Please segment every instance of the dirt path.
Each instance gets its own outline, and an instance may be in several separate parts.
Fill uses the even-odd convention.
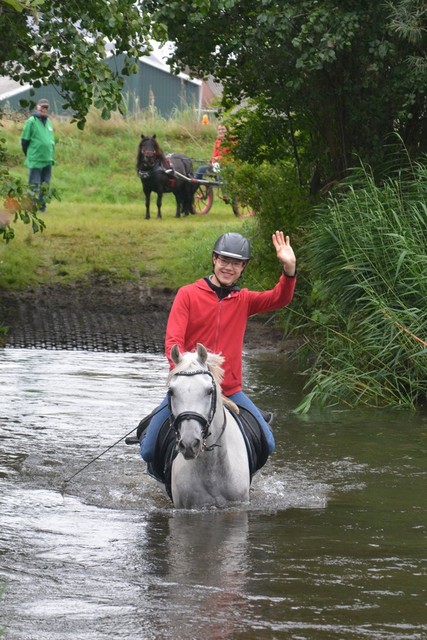
[[[168,314],[176,292],[165,289],[151,289],[137,282],[114,284],[100,280],[92,283],[80,283],[70,286],[49,286],[23,292],[0,292],[0,324],[10,327],[6,339],[6,345],[11,347],[94,350],[99,351],[163,352],[163,343]],[[284,352],[293,352],[297,345],[296,341],[284,340],[282,332],[270,326],[267,314],[249,320],[245,341],[245,348],[263,351],[273,350]]]

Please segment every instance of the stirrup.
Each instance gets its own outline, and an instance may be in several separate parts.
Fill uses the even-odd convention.
[[[125,442],[128,445],[140,444],[139,443],[142,435],[148,426],[154,413],[152,413],[142,419],[136,428],[137,432],[137,436],[130,436],[126,437]]]
[[[274,413],[269,411],[260,411],[264,419],[269,426],[273,421],[274,417]]]

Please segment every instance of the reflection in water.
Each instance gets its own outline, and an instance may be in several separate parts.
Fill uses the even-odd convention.
[[[249,391],[261,407],[275,411],[276,452],[253,483],[250,506],[243,510],[191,512],[177,511],[152,479],[145,476],[137,449],[120,443],[81,473],[62,491],[65,480],[130,430],[163,396],[168,364],[158,355],[6,350],[0,351],[0,583],[6,586],[1,598],[0,627],[7,626],[6,640],[145,640],[172,639],[217,640],[221,638],[316,640],[357,640],[361,639],[416,640],[427,637],[425,618],[425,553],[426,531],[425,452],[427,416],[378,411],[331,411],[298,419],[291,411],[300,399],[301,379],[279,358],[246,357],[245,371]]]
[[[148,518],[146,536],[143,543],[138,542],[138,558],[152,558],[150,576],[153,580],[150,590],[141,593],[140,612],[143,618],[149,617],[156,633],[156,637],[170,637],[172,620],[176,638],[232,638],[239,627],[246,600],[245,595],[248,567],[247,554],[248,516],[247,512],[229,511],[220,512],[212,511],[199,512],[183,511],[152,513]]]

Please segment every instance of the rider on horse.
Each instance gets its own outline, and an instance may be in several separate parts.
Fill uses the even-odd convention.
[[[182,352],[195,350],[198,343],[203,343],[211,353],[220,353],[225,358],[222,393],[240,407],[246,409],[256,417],[265,433],[270,454],[275,448],[274,437],[261,412],[242,390],[242,355],[244,335],[248,318],[260,312],[270,312],[281,308],[291,302],[296,282],[296,259],[288,236],[277,230],[271,237],[282,271],[278,282],[273,289],[259,292],[241,288],[236,284],[246,268],[250,258],[250,244],[248,239],[237,233],[226,233],[217,239],[212,252],[213,273],[179,289],[171,309],[166,330],[165,350],[172,370],[174,364],[169,353],[176,343]],[[167,396],[153,415],[140,443],[141,457],[148,462],[153,460],[158,433],[170,413]]]

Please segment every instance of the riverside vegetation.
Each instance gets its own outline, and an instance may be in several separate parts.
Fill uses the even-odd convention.
[[[298,257],[299,283],[294,301],[289,309],[276,313],[273,320],[286,332],[305,336],[308,347],[307,394],[298,411],[307,412],[313,404],[415,408],[425,405],[427,394],[427,257],[426,164],[400,161],[399,171],[390,170],[380,179],[362,167],[322,201],[311,199],[300,186],[296,172],[288,160],[250,165],[236,161],[226,172],[232,193],[245,197],[258,213],[253,219],[236,219],[230,207],[217,199],[209,215],[175,219],[173,195],[164,196],[164,219],[145,221],[141,183],[135,172],[136,149],[141,133],[156,133],[164,152],[180,151],[198,160],[209,159],[215,132],[214,124],[202,127],[191,112],[166,120],[148,115],[125,119],[117,116],[105,122],[92,112],[83,132],[66,121],[53,121],[58,145],[52,183],[61,198],[52,200],[44,217],[46,230],[33,234],[29,225],[15,224],[15,239],[0,247],[0,289],[20,289],[46,284],[75,282],[101,274],[116,282],[139,278],[151,286],[177,288],[210,268],[210,251],[217,236],[226,231],[238,231],[252,237],[254,258],[243,285],[259,289],[269,286],[277,276],[277,266],[270,244],[271,231],[280,227],[290,234]],[[27,177],[19,144],[23,122],[15,118],[2,121],[8,150],[7,163],[12,176]]]

